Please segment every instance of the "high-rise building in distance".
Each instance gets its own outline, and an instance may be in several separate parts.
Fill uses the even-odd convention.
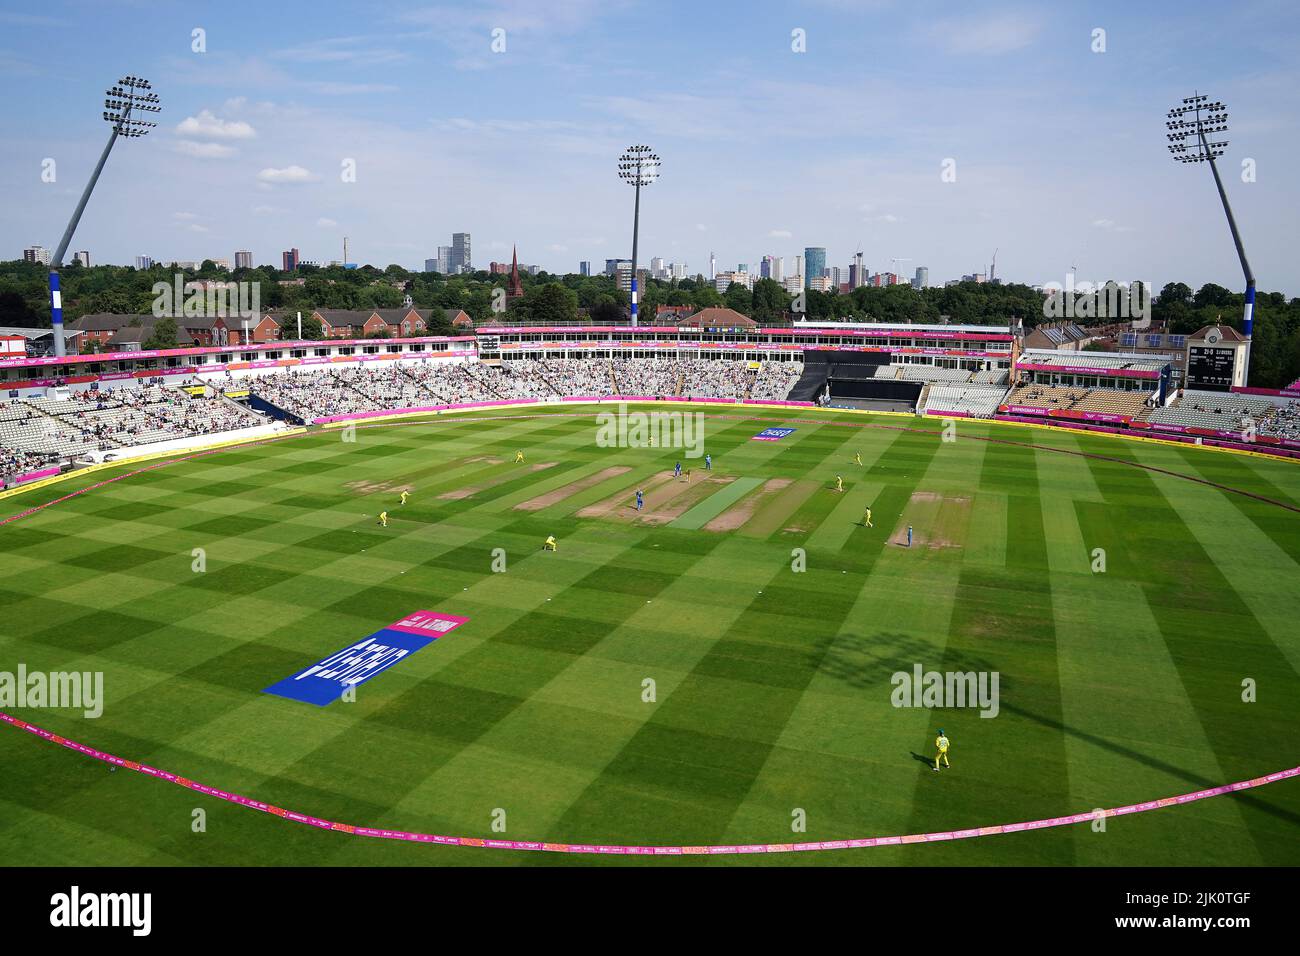
[[[455,273],[468,272],[472,271],[471,237],[469,233],[453,233],[452,237],[451,258],[451,271]]]
[[[39,244],[35,244],[23,250],[23,260],[26,262],[37,262],[49,266],[51,258],[51,252]]]
[[[912,284],[914,288],[922,289],[928,287],[929,283],[929,272],[928,267],[916,267],[914,279]]]
[[[243,269],[252,268],[252,255],[251,251],[245,250],[237,250],[234,255],[235,269]]]
[[[290,272],[296,270],[300,263],[300,254],[298,248],[293,248],[282,253],[282,271]]]
[[[90,254],[88,250],[82,250],[74,254],[74,261],[78,263],[85,268],[90,268]]]
[[[579,262],[579,274],[582,276],[591,276],[591,261],[587,260]]]
[[[822,278],[826,265],[826,251],[824,247],[806,247],[804,251],[804,266],[805,288],[812,288],[810,280],[814,278]]]
[[[139,255],[135,257],[135,268],[138,270],[147,270],[153,267],[154,261],[152,257],[144,255]]]

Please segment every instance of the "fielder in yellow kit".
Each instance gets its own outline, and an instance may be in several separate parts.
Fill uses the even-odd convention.
[[[863,519],[863,525],[867,528],[873,528],[872,520],[872,511],[869,507],[865,512]]]
[[[843,492],[843,481],[842,476],[836,476],[836,492]]]
[[[863,464],[860,453],[855,452],[854,457],[854,463],[859,466]]]
[[[543,550],[557,551],[557,545],[555,537],[552,535],[546,538],[543,546]]]
[[[523,463],[525,459],[522,450],[518,450],[516,454],[515,459],[514,458],[515,463]]]
[[[388,521],[388,516],[386,511],[382,511],[379,515],[379,524],[383,527],[387,527]]]
[[[942,760],[944,766],[950,768],[950,765],[947,754],[951,744],[941,728],[935,741],[937,752],[935,760],[934,771],[939,773],[940,767],[940,761]]]
[[[403,490],[400,495],[400,504],[404,506],[407,502],[410,496],[410,491]]]

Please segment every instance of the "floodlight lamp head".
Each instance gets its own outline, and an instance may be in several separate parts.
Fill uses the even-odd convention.
[[[140,138],[157,124],[133,118],[132,113],[156,113],[162,111],[158,94],[141,92],[151,88],[149,81],[128,74],[106,92],[104,120],[112,125],[117,135],[129,138]]]
[[[618,165],[619,177],[637,187],[649,185],[658,178],[658,168],[661,164],[660,158],[647,146],[640,144],[629,147],[619,159]]]
[[[1182,105],[1168,111],[1166,124],[1169,149],[1177,161],[1187,163],[1210,161],[1222,155],[1228,145],[1227,141],[1208,141],[1208,134],[1222,133],[1228,130],[1226,106],[1220,101],[1210,102],[1207,94],[1197,94],[1182,99]]]

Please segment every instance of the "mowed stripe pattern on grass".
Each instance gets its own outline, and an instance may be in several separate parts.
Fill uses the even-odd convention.
[[[749,441],[759,428],[783,423],[777,412],[756,421],[711,421],[707,441],[717,469],[759,482],[775,477],[819,484],[781,527],[759,537],[577,518],[577,496],[528,514],[513,505],[612,466],[632,469],[583,492],[593,501],[672,466],[672,450],[596,448],[590,419],[570,415],[359,429],[355,445],[327,433],[157,469],[0,528],[0,668],[103,670],[109,699],[99,721],[51,712],[41,722],[89,743],[269,801],[338,819],[411,830],[492,835],[493,811],[504,808],[512,838],[629,843],[827,839],[1054,815],[1187,790],[1187,775],[1217,783],[1289,766],[1275,750],[1296,688],[1295,643],[1276,626],[1288,583],[1267,564],[1295,541],[1295,517],[1248,499],[1127,467],[972,440],[1021,432],[962,422],[954,447],[924,433],[804,424],[780,444]],[[0,854],[47,863],[490,862],[449,848],[356,845],[219,807],[221,839],[191,836],[187,818],[197,797],[88,768],[85,761],[0,733]],[[1107,834],[1042,833],[958,845],[871,850],[870,863],[1219,862],[1227,838],[1238,861],[1294,859],[1299,802],[1292,782],[1253,794],[1110,823]],[[419,607],[468,615],[471,624],[361,689],[357,702],[317,710],[261,695],[259,689]],[[966,712],[899,711],[889,706],[890,675],[918,663],[1002,671],[1004,706],[994,721]],[[916,492],[968,493],[979,546],[907,551],[887,545],[891,521]],[[1140,654],[1116,653],[1116,625],[1080,621],[1081,609],[1098,601],[1147,607]],[[878,501],[875,531],[858,527],[830,487],[837,472]],[[1216,479],[1245,488],[1291,487],[1285,464],[1256,462]],[[912,754],[927,753],[937,724],[954,737],[954,773],[934,775]],[[1141,459],[1178,472],[1213,468],[1212,458],[1141,445]],[[417,478],[411,504],[346,490],[348,481],[398,481]],[[1034,442],[1119,456],[1116,441],[1033,433]],[[1080,541],[1113,554],[1105,579],[1091,574],[1075,553]],[[1086,709],[1108,692],[1126,705],[1125,721],[1108,721]],[[447,486],[492,481],[471,499],[438,499]],[[1253,706],[1239,702],[1242,675],[1269,689]],[[555,461],[554,475],[511,465],[517,447],[533,462]],[[792,571],[791,546],[806,547],[808,571]],[[791,834],[793,808],[807,810],[807,833]],[[561,540],[557,555],[539,553],[547,533]],[[834,863],[866,862],[865,852],[823,858]],[[386,503],[393,522],[380,530],[373,516]],[[492,572],[494,549],[506,553],[506,573]],[[1212,547],[1220,530],[1233,536],[1232,548]],[[1214,520],[1188,531],[1197,512]],[[191,570],[200,547],[208,570]]]

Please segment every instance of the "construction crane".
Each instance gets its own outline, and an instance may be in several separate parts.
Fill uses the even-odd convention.
[[[995,248],[992,258],[988,279],[990,283],[995,280],[996,266],[997,248]]]
[[[908,261],[912,261],[911,257],[891,257],[890,261],[894,264],[894,273],[896,281],[901,280],[901,276],[898,271],[898,263]]]

